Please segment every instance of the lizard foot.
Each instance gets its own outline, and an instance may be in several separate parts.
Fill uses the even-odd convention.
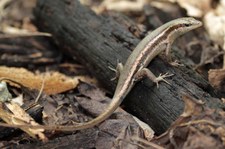
[[[166,73],[162,75],[161,73],[154,81],[156,84],[158,89],[159,85],[160,80],[161,81],[164,81],[165,83],[170,84],[166,79],[165,81],[165,78],[173,76],[174,74],[173,74]]]

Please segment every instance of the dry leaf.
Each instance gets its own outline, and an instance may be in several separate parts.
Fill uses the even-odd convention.
[[[182,7],[187,10],[187,12],[188,16],[199,17],[200,17],[204,16],[205,13],[210,10],[212,6],[211,7],[212,0],[187,0],[189,1],[185,0],[176,0],[178,4]]]
[[[19,83],[29,88],[34,89],[40,90],[43,82],[44,84],[44,92],[47,94],[56,94],[64,92],[72,89],[76,87],[79,82],[79,80],[85,81],[91,83],[89,82],[94,82],[94,80],[90,78],[85,76],[81,76],[72,78],[66,76],[58,72],[50,72],[39,74],[35,74],[23,68],[6,67],[2,66],[0,68],[0,77],[6,77]]]
[[[221,46],[225,52],[225,0],[220,0],[216,8],[212,10],[205,14],[204,19],[204,24],[206,29],[209,34],[211,39],[217,44]],[[225,68],[225,56],[224,54],[224,59],[223,68]]]
[[[153,139],[152,143],[153,142],[161,145],[166,148],[225,148],[225,112],[217,109],[212,109],[208,108],[199,100],[193,98],[185,94],[184,93],[183,98],[185,104],[185,108],[183,113],[171,126],[168,131],[157,138]]]
[[[112,115],[98,126],[98,130],[100,133],[104,132],[104,134],[114,134],[112,135],[105,135],[104,137],[100,136],[99,137],[98,142],[96,146],[97,149],[101,146],[108,146],[106,147],[111,148],[113,147],[109,144],[109,140],[113,140],[114,148],[131,148],[136,147],[136,146],[129,143],[129,138],[134,135],[135,136],[142,137],[143,139],[143,132],[130,114],[126,113],[125,111],[120,108],[118,108]],[[104,112],[105,109],[108,108],[108,103],[110,102],[106,96],[103,95],[106,93],[104,93],[97,88],[88,84],[83,83],[81,84],[80,84],[78,88],[81,94],[81,96],[76,96],[76,99],[81,107],[84,109],[86,113],[90,113],[88,114],[96,116]],[[94,94],[93,98],[89,95]],[[121,140],[123,141],[118,141]]]
[[[222,47],[223,47],[224,42],[225,30],[225,15],[224,15],[225,13],[221,15],[219,15],[214,11],[210,11],[212,12],[209,12],[205,15],[204,20],[204,24],[206,29],[209,34],[211,39]]]
[[[208,72],[208,78],[209,82],[212,86],[218,90],[222,91],[223,93],[225,90],[225,82],[224,84],[225,80],[225,69],[210,69]]]
[[[139,125],[142,129],[144,133],[144,137],[149,141],[154,137],[154,133],[155,133],[150,127],[149,125],[137,118],[138,117],[133,116],[134,119]]]
[[[35,122],[33,118],[32,118],[19,106],[15,103],[7,103],[6,106],[10,109],[13,114],[11,114],[2,109],[2,106],[0,106],[0,118],[6,122],[7,123],[11,125],[24,125],[29,124],[33,125],[37,125],[39,124]],[[34,138],[38,138],[45,142],[48,140],[44,134],[43,133],[44,130],[42,129],[36,129],[24,128],[20,128],[29,135]]]
[[[103,3],[107,10],[110,10],[121,11],[119,12],[124,11],[122,12],[131,11],[139,11],[143,10],[144,5],[146,4],[146,0],[137,0],[133,1],[125,0],[117,0],[119,1],[111,0],[106,0],[108,1],[104,1],[104,3]]]

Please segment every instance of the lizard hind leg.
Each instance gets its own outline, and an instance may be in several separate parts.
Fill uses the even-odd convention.
[[[115,77],[114,77],[110,80],[113,81],[117,79],[118,77],[119,79],[120,74],[123,69],[123,64],[119,62],[117,65],[116,69],[113,68],[109,66],[109,69],[115,72],[116,73]]]
[[[159,85],[159,82],[162,81],[166,82],[164,83],[171,84],[166,80],[165,79],[165,78],[173,76],[173,74],[166,73],[162,75],[161,73],[157,78],[149,69],[146,68],[144,68],[142,69],[135,74],[135,80],[139,80],[144,77],[147,77],[155,83],[156,83],[158,89]]]

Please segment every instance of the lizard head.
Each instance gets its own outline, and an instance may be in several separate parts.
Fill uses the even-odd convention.
[[[175,33],[176,31],[178,36],[183,34],[191,30],[198,28],[198,27],[202,26],[202,22],[191,17],[183,17],[185,18],[180,18],[173,21],[174,25],[173,26],[175,30]]]

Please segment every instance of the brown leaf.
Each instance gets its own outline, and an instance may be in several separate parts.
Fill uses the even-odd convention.
[[[202,17],[205,13],[206,12],[210,10],[212,6],[211,7],[212,0],[197,0],[199,1],[193,0],[177,0],[177,3],[186,10],[189,16],[200,17]]]
[[[13,103],[7,103],[6,105],[10,110],[13,114],[11,114],[2,109],[2,107],[1,105],[0,111],[0,115],[1,119],[2,119],[7,123],[11,125],[24,125],[29,124],[33,125],[37,125],[39,124],[35,122],[34,119],[29,116],[21,107],[16,104],[12,102]],[[42,129],[37,129],[25,128],[21,128],[21,130],[22,130],[32,137],[35,138],[37,138],[45,142],[48,140],[44,134],[43,133],[44,130]]]
[[[209,82],[212,86],[218,90],[222,91],[223,93],[225,90],[225,69],[210,69],[208,72],[208,78]]]
[[[153,142],[162,145],[166,148],[221,148],[225,148],[225,112],[213,109],[207,107],[196,99],[193,98],[185,94],[183,98],[185,102],[185,109],[183,113],[170,127],[167,132],[157,138],[154,139]]]
[[[79,80],[87,81],[88,82],[94,80],[84,76],[81,76],[73,78],[68,77],[58,72],[50,72],[38,74],[35,74],[23,68],[6,67],[2,66],[0,68],[0,77],[6,77],[12,80],[16,81],[21,84],[28,88],[40,90],[43,82],[44,84],[44,92],[47,94],[56,94],[64,92],[72,89],[76,87],[79,82]]]
[[[133,118],[134,117],[124,111],[120,108],[118,106],[118,109],[107,119],[98,126],[100,135],[98,139],[97,138],[97,143],[96,148],[100,148],[102,146],[106,146],[111,149],[112,145],[110,142],[114,142],[114,147],[123,148],[137,148],[137,146],[132,144],[129,139],[133,136],[136,136],[143,137],[143,132]],[[81,107],[85,109],[85,113],[88,113],[93,116],[97,116],[102,113],[104,112],[110,102],[108,98],[106,97],[104,92],[103,92],[97,88],[88,84],[84,83],[80,84],[78,88],[80,92],[83,95],[77,96],[76,95],[76,100],[77,100]],[[92,99],[92,95],[93,93],[93,97]]]

